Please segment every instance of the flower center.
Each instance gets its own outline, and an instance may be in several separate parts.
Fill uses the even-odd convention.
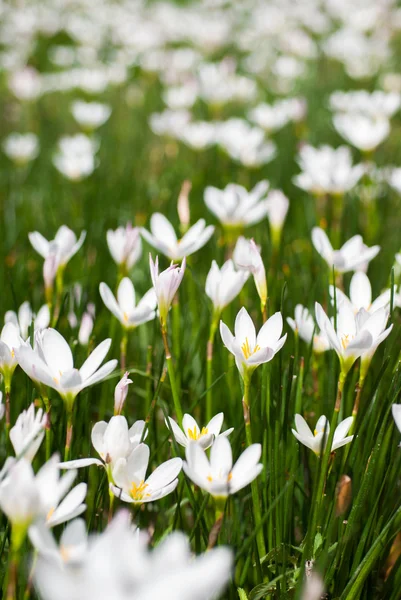
[[[189,440],[197,441],[200,438],[208,433],[208,429],[204,427],[203,427],[201,431],[199,432],[197,427],[195,425],[193,429],[194,430],[188,429],[187,431]]]
[[[135,500],[141,500],[145,497],[150,497],[150,493],[145,493],[145,491],[148,486],[142,479],[139,484],[138,486],[135,482],[132,482],[130,492],[131,497]]]
[[[48,513],[46,517],[46,521],[49,521],[53,514],[55,510],[54,508],[51,508]]]
[[[248,338],[246,336],[245,342],[242,344],[241,349],[244,355],[245,359],[249,359],[253,354],[260,350],[260,346],[256,345],[253,350],[251,350]]]
[[[350,341],[349,338],[349,334],[345,335],[343,335],[341,339],[341,344],[344,350],[347,348]]]

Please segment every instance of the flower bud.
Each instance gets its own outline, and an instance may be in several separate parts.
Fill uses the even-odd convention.
[[[129,372],[126,372],[121,380],[120,380],[115,389],[114,400],[114,415],[118,415],[121,414],[124,404],[128,394],[128,385],[134,382],[130,379],[128,379]]]

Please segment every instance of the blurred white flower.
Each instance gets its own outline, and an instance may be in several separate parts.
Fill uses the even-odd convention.
[[[295,420],[296,430],[292,428],[292,432],[299,442],[309,448],[318,456],[325,450],[330,430],[329,422],[325,416],[321,416],[318,420],[313,433],[302,416],[296,413]],[[353,435],[347,437],[347,434],[350,429],[353,422],[353,417],[348,417],[338,424],[335,430],[331,450],[333,452],[339,448],[349,443],[353,440]]]
[[[318,227],[314,227],[312,231],[312,241],[314,246],[317,251],[326,262],[330,269],[334,268],[337,273],[345,273],[349,271],[361,270],[368,263],[380,252],[380,246],[376,245],[369,248],[365,245],[361,236],[357,234],[351,238],[338,250],[334,250],[324,230]]]
[[[94,325],[94,321],[93,314],[87,311],[85,311],[82,316],[80,325],[78,333],[78,340],[79,344],[83,346],[87,346],[89,342],[93,329]]]
[[[249,226],[257,223],[267,216],[269,203],[266,196],[269,186],[268,181],[261,181],[249,192],[242,186],[235,184],[228,184],[223,190],[210,186],[205,189],[204,200],[207,207],[219,220],[225,227],[236,227]]]
[[[182,430],[172,418],[168,417],[168,423],[166,419],[166,424],[169,429],[171,428],[174,437],[177,443],[186,448],[191,443],[198,443],[205,450],[211,446],[221,436],[227,437],[235,428],[230,428],[220,434],[224,418],[224,413],[219,413],[212,418],[206,426],[201,429],[195,419],[190,414],[184,414],[182,422]]]
[[[265,269],[260,253],[260,249],[253,240],[249,240],[241,236],[237,239],[237,242],[233,252],[233,259],[234,263],[237,268],[253,275],[255,285],[263,308],[266,305],[267,299],[267,283]]]
[[[22,134],[18,133],[12,133],[6,138],[5,138],[2,145],[4,153],[13,161],[18,165],[24,165],[36,158],[39,152],[39,143],[38,138],[35,134],[31,133]]]
[[[132,329],[155,318],[157,302],[155,290],[152,288],[146,293],[140,301],[136,304],[135,290],[132,282],[129,278],[124,277],[119,284],[116,298],[110,289],[104,282],[100,283],[99,289],[103,302],[110,311],[120,322],[125,329]]]
[[[70,347],[61,334],[54,329],[49,328],[35,334],[35,344],[34,349],[28,346],[20,347],[16,352],[18,363],[28,376],[33,380],[55,389],[65,401],[68,411],[72,408],[75,398],[82,390],[103,380],[113,371],[117,364],[117,360],[113,359],[100,366],[111,346],[111,339],[106,339],[96,347],[88,357],[80,369],[74,368],[73,357]]]
[[[290,118],[285,105],[281,101],[271,105],[264,103],[258,105],[248,112],[248,118],[261,128],[268,132],[273,132],[278,130],[285,126],[289,121]]]
[[[140,235],[140,229],[137,227],[132,227],[129,222],[125,227],[119,227],[115,230],[107,230],[107,242],[110,253],[117,265],[124,267],[128,270],[137,263],[141,256],[142,252],[142,243]]]
[[[11,379],[18,362],[15,354],[17,350],[24,342],[20,336],[18,328],[12,323],[8,322],[3,326],[0,336],[0,372],[4,378],[5,386],[8,391],[11,383]]]
[[[386,139],[390,133],[390,123],[385,117],[375,118],[359,114],[347,113],[334,115],[333,120],[334,125],[338,133],[348,142],[363,152],[368,152],[372,151]]]
[[[159,273],[159,264],[157,256],[154,263],[151,255],[149,255],[150,265],[150,270],[153,286],[156,294],[160,321],[162,329],[166,331],[167,323],[167,316],[175,295],[182,281],[185,272],[186,264],[186,260],[184,256],[181,266],[172,263],[167,269]]]
[[[259,167],[272,161],[276,154],[276,145],[270,140],[266,139],[264,130],[256,126],[252,127],[246,121],[236,118],[232,118],[219,124],[216,128],[216,141],[229,155],[233,159],[250,168]]]
[[[271,190],[268,195],[267,199],[268,203],[267,210],[268,208],[268,216],[273,244],[278,245],[279,241],[280,241],[282,229],[289,209],[289,200],[281,190]]]
[[[196,444],[188,444],[186,448],[186,459],[183,464],[184,473],[199,487],[217,498],[224,498],[234,494],[251,483],[262,472],[263,466],[259,461],[261,456],[261,444],[253,444],[246,449],[234,465],[230,443],[226,437],[220,436],[212,446],[209,460],[202,445]]]
[[[88,535],[85,521],[81,518],[77,518],[67,523],[60,537],[59,545],[58,546],[49,528],[41,523],[33,524],[29,530],[29,538],[35,549],[42,557],[63,566],[67,565],[75,568],[83,564],[87,556],[88,548]]]
[[[77,134],[73,136],[65,136],[60,139],[58,143],[58,149],[53,158],[53,163],[60,173],[72,181],[78,181],[92,174],[96,166],[95,155],[97,148],[97,144],[91,139],[83,134]]]
[[[236,271],[232,260],[230,259],[224,263],[221,270],[213,259],[211,267],[207,276],[205,288],[206,294],[212,302],[215,314],[220,314],[222,311],[240,292],[249,275],[248,271]]]
[[[190,121],[191,117],[190,113],[186,110],[166,110],[161,113],[153,113],[149,119],[149,125],[153,132],[158,135],[167,135],[175,138],[181,136],[187,125]]]
[[[302,172],[294,177],[293,182],[299,187],[315,194],[342,194],[350,190],[355,186],[365,172],[365,167],[361,164],[353,166],[351,151],[347,146],[341,146],[336,149],[326,145],[315,148],[307,144],[302,146],[299,153],[298,162]]]
[[[36,231],[28,234],[29,240],[34,249],[45,259],[52,258],[57,262],[57,268],[65,266],[69,261],[78,251],[82,246],[86,236],[86,231],[82,231],[78,240],[73,231],[63,224],[58,230],[54,239],[49,241],[44,238],[40,233]]]
[[[114,495],[125,502],[139,504],[150,502],[160,499],[171,493],[178,486],[178,476],[182,468],[182,460],[179,458],[173,458],[163,463],[156,468],[148,478],[146,478],[146,472],[148,468],[150,451],[148,446],[142,443],[140,443],[127,458],[119,458],[116,462],[113,472],[113,477],[115,484],[110,483],[110,488]]]
[[[74,101],[71,107],[72,114],[77,123],[87,130],[92,131],[104,124],[109,118],[111,114],[111,107],[105,104],[94,102]]]
[[[202,150],[214,144],[216,140],[216,128],[212,123],[205,121],[188,122],[183,129],[179,137],[185,144],[196,150]]]
[[[24,67],[23,69],[12,73],[8,83],[9,87],[12,92],[19,100],[28,101],[36,100],[42,94],[42,79],[38,72],[33,67]]]
[[[297,304],[295,308],[295,318],[293,319],[287,316],[287,321],[293,331],[304,341],[309,345],[313,340],[313,350],[318,353],[323,352],[331,348],[329,341],[326,335],[322,332],[318,333],[318,329],[311,314],[308,309],[300,304]]]
[[[15,425],[11,428],[9,433],[11,442],[13,446],[16,456],[21,456],[28,461],[32,462],[43,440],[45,433],[45,429],[47,422],[47,415],[43,414],[43,410],[39,408],[35,415],[35,408],[33,402],[27,410],[22,411],[18,417]]]
[[[220,320],[220,331],[223,343],[230,352],[234,355],[237,367],[243,379],[249,377],[256,368],[261,364],[270,361],[274,356],[283,346],[287,338],[287,334],[281,337],[283,322],[281,313],[277,312],[266,321],[260,330],[257,336],[254,324],[250,316],[243,306],[237,315],[235,322],[235,335],[234,337],[228,327]]]
[[[150,232],[143,228],[141,229],[141,233],[145,240],[156,249],[172,260],[176,260],[181,259],[190,255],[202,248],[209,240],[213,234],[215,227],[211,225],[207,226],[204,219],[198,220],[196,224],[189,228],[182,238],[178,240],[172,225],[168,219],[160,213],[155,213],[151,216],[150,223]]]
[[[17,313],[11,310],[7,311],[4,318],[5,322],[6,323],[10,322],[17,328],[21,337],[26,341],[29,337],[29,329],[32,322],[35,331],[48,327],[50,320],[50,311],[48,305],[43,305],[35,316],[33,313],[31,307],[28,301],[25,301],[20,307]]]
[[[401,106],[401,94],[397,92],[385,92],[380,90],[376,90],[372,92],[365,90],[353,90],[349,91],[335,91],[330,96],[330,109],[336,112],[367,115],[373,118],[379,118],[381,117],[390,118],[398,111]]]
[[[347,304],[355,314],[362,308],[369,313],[372,314],[380,308],[388,308],[391,298],[391,290],[387,289],[372,302],[372,287],[368,276],[363,271],[358,271],[351,277],[349,299],[343,291],[331,285],[329,289],[333,304],[335,295],[337,308],[343,303]]]

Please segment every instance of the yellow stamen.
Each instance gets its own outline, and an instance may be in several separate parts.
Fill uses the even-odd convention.
[[[211,482],[213,481],[213,479],[211,475],[208,475],[207,478],[208,481]]]
[[[46,517],[46,521],[50,520],[50,518],[51,518],[53,514],[55,509],[53,508],[51,508],[48,513]]]
[[[11,357],[14,358],[15,358],[15,353],[14,349],[11,349]]]
[[[60,554],[63,561],[66,562],[68,561],[70,556],[70,552],[68,548],[62,545],[60,547]]]
[[[342,346],[345,351],[350,341],[348,338],[349,338],[349,334],[342,336],[341,341]]]
[[[253,350],[251,350],[248,338],[246,338],[244,343],[242,344],[241,349],[244,355],[245,359],[251,358],[249,357],[254,354],[258,351],[260,350],[260,346],[258,345],[257,344]]]
[[[127,312],[123,312],[123,318],[125,322],[128,322],[129,318]]]
[[[208,429],[204,427],[203,427],[201,431],[199,433],[196,426],[194,426],[193,430],[189,429],[187,430],[188,436],[190,440],[196,441],[200,438],[208,433]]]
[[[130,493],[131,497],[135,500],[141,500],[145,497],[150,497],[150,493],[145,493],[145,490],[148,486],[148,484],[144,483],[143,479],[138,485],[134,482],[132,482]]]

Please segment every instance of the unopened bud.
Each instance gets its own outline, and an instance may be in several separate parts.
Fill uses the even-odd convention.
[[[80,344],[84,346],[88,345],[89,339],[93,329],[94,324],[92,316],[87,312],[85,312],[82,317],[81,323],[78,335],[78,340]]]
[[[182,185],[178,199],[177,210],[181,226],[184,233],[187,230],[190,223],[189,193],[191,189],[192,185],[189,180],[185,180]]]
[[[352,498],[352,483],[351,478],[347,475],[342,475],[336,487],[336,503],[335,512],[336,516],[342,515],[346,512],[350,505]]]
[[[115,389],[114,400],[114,415],[120,415],[122,411],[124,404],[128,394],[128,385],[134,382],[128,378],[129,373],[127,371],[121,380],[120,380]]]

